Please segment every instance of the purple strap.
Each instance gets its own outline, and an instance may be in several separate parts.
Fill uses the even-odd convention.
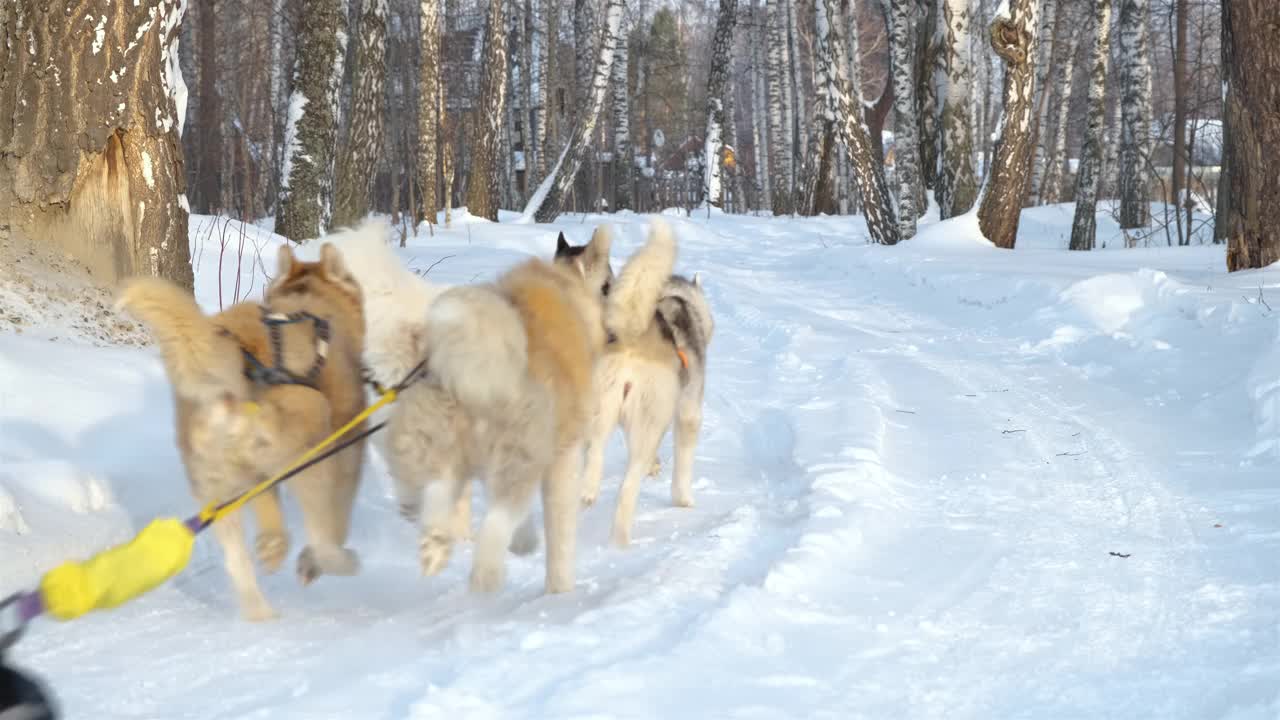
[[[21,624],[26,624],[45,612],[46,608],[41,594],[37,591],[33,591],[22,594],[18,599],[16,605],[18,618]]]

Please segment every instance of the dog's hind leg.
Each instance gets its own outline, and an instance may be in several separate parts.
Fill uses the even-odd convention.
[[[584,506],[592,506],[598,497],[603,471],[605,449],[611,434],[617,426],[624,397],[630,388],[621,384],[606,383],[600,383],[606,390],[601,396],[588,430],[585,465],[582,472],[581,489],[581,501]]]
[[[307,544],[297,558],[297,570],[300,581],[308,585],[323,574],[349,576],[359,573],[360,564],[357,554],[343,546],[349,523],[350,509],[343,499],[348,491],[340,486],[342,481],[338,476],[342,469],[332,461],[319,463],[290,480],[290,488],[302,507]]]
[[[421,532],[419,544],[419,556],[423,575],[433,575],[439,573],[448,563],[457,528],[459,499],[471,489],[466,475],[448,463],[442,463],[436,469],[437,475],[426,483],[422,493]]]
[[[252,559],[245,540],[242,518],[244,511],[238,510],[213,523],[213,529],[223,551],[226,570],[237,593],[242,617],[250,621],[263,621],[276,618],[276,613],[262,593],[257,581]]]
[[[702,421],[702,393],[700,387],[695,393],[688,389],[680,395],[674,432],[674,452],[675,458],[671,492],[673,505],[683,507],[692,507],[694,503],[692,495],[692,477],[694,456]]]
[[[576,538],[578,509],[575,501],[577,480],[582,459],[580,446],[576,444],[558,454],[544,480],[542,491],[546,546],[546,575],[545,584],[547,593],[558,593],[572,591],[575,581]]]
[[[628,454],[628,465],[620,491],[614,517],[611,540],[617,546],[628,546],[641,481],[648,471],[666,429],[663,419],[656,416],[651,404],[636,404],[635,415],[629,418],[625,424]]]
[[[267,573],[274,573],[279,569],[288,551],[289,539],[280,504],[279,490],[277,486],[255,498],[251,503],[256,520],[256,528],[255,553],[260,564]]]
[[[533,495],[547,471],[546,448],[528,447],[518,444],[495,448],[486,482],[488,505],[475,545],[470,585],[473,592],[494,592],[504,583],[506,555],[512,544],[514,534],[528,516]]]

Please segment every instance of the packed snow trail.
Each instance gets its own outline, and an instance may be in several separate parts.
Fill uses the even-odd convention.
[[[66,624],[41,621],[23,642],[17,661],[47,679],[70,717],[271,718],[1276,717],[1280,713],[1280,490],[1264,479],[1274,466],[1239,463],[1247,410],[1204,399],[1210,392],[1243,394],[1188,372],[1213,356],[1204,333],[1247,357],[1275,337],[1262,321],[1179,323],[1177,301],[1161,294],[1161,278],[1132,272],[1147,255],[1099,253],[1071,264],[1060,253],[981,253],[963,246],[931,248],[927,229],[914,247],[869,249],[853,238],[866,233],[855,220],[679,219],[680,271],[702,270],[716,321],[692,510],[669,506],[670,440],[664,441],[660,479],[644,484],[631,546],[624,551],[605,546],[625,456],[616,437],[609,453],[601,498],[582,514],[577,590],[562,596],[543,596],[541,555],[510,559],[507,586],[491,598],[467,594],[470,545],[463,545],[443,575],[421,578],[416,561],[416,531],[397,516],[388,479],[375,451],[356,508],[352,543],[365,561],[362,575],[324,579],[305,590],[287,573],[265,578],[264,588],[282,619],[253,626],[238,620],[217,546],[202,538],[190,569],[171,585],[119,610]],[[86,351],[11,336],[0,337],[1,395],[20,399],[1,419],[0,476],[66,463],[92,478],[105,478],[135,528],[156,514],[181,513],[193,506],[173,447],[168,389],[154,357],[123,350]],[[557,228],[584,242],[596,219],[619,223],[615,261],[635,248],[644,236],[643,217],[624,215],[546,226],[469,225],[441,245],[419,244],[413,257],[461,256],[431,276],[446,282],[466,282],[509,264],[522,249],[549,255]],[[1123,281],[1177,307],[1141,326]],[[1129,314],[1116,332],[1116,317],[1079,317],[1071,292],[1088,292],[1108,312]],[[108,541],[111,523],[88,513],[84,530],[94,547]],[[72,383],[42,404],[26,387]],[[1170,260],[1187,277],[1199,277],[1185,255]]]

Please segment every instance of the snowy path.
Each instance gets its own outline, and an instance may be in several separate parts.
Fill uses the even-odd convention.
[[[1162,391],[1074,364],[956,310],[878,252],[860,247],[857,263],[835,263],[823,252],[830,230],[784,236],[780,222],[751,227],[761,248],[734,253],[735,226],[682,225],[682,268],[705,270],[717,323],[693,510],[669,507],[669,469],[642,490],[633,546],[623,552],[604,546],[623,462],[620,440],[611,449],[601,501],[585,513],[579,538],[579,589],[568,596],[542,596],[542,556],[511,560],[508,586],[492,599],[465,593],[469,546],[439,579],[418,577],[413,531],[396,516],[376,458],[359,500],[353,542],[367,564],[359,579],[327,579],[304,591],[284,574],[263,583],[283,619],[260,627],[238,622],[212,539],[202,539],[189,572],[133,606],[66,625],[44,622],[24,641],[20,661],[50,680],[71,717],[204,718],[823,718],[1280,717],[1280,504],[1273,484],[1214,495],[1199,480],[1240,470],[1198,434],[1198,424],[1163,412]],[[190,507],[172,446],[164,381],[151,359],[114,387],[137,406],[146,451],[68,450],[69,460],[107,475],[134,522]],[[118,375],[137,353],[104,353],[86,383]],[[30,352],[30,371],[48,366],[49,346],[9,338],[0,350]]]

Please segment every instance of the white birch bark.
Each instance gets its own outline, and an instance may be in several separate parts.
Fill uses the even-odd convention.
[[[892,73],[891,79],[894,89],[895,134],[894,138],[895,174],[897,189],[897,221],[902,239],[908,239],[915,235],[918,212],[917,199],[920,193],[919,138],[919,116],[916,100],[915,64],[917,10],[915,0],[889,0],[889,38]]]
[[[946,31],[944,49],[947,82],[942,121],[942,168],[938,197],[941,218],[946,219],[970,211],[976,199],[978,188],[974,154],[972,103],[973,81],[968,49],[971,31],[972,13],[970,0],[944,0],[943,20]]]
[[[826,119],[834,124],[838,140],[846,149],[854,178],[862,197],[867,225],[872,243],[895,245],[900,239],[881,163],[874,150],[864,118],[862,103],[858,102],[859,93],[852,85],[846,71],[846,45],[840,34],[846,25],[837,0],[815,0],[815,12],[817,68],[820,81],[817,90],[821,111]]]
[[[631,129],[631,115],[629,81],[629,60],[630,50],[628,24],[625,15],[619,31],[611,75],[612,111],[614,122],[613,153],[613,167],[615,206],[612,210],[632,209],[634,204],[633,193],[634,163],[630,137]]]
[[[770,137],[767,115],[766,68],[764,49],[765,44],[763,11],[764,0],[757,0],[752,9],[754,27],[759,29],[751,39],[752,117],[756,182],[758,196],[757,209],[772,209],[772,202],[770,176],[770,166],[771,158],[769,149]]]
[[[1104,140],[1106,109],[1106,86],[1110,30],[1111,0],[1092,0],[1093,12],[1092,30],[1093,44],[1091,56],[1088,117],[1088,124],[1078,169],[1075,195],[1076,205],[1069,248],[1073,250],[1090,250],[1094,248],[1096,235],[1096,206],[1099,192],[1099,172],[1102,162],[1102,147]]]
[[[1083,34],[1078,27],[1087,19],[1073,8],[1063,7],[1060,12],[1066,13],[1064,32],[1065,49],[1063,55],[1059,57],[1055,70],[1047,123],[1045,166],[1040,188],[1040,203],[1051,204],[1062,202],[1066,172],[1066,145],[1070,105],[1073,89],[1073,80],[1076,57],[1079,53],[1080,39]]]
[[[796,156],[794,144],[794,127],[791,109],[789,59],[787,35],[787,11],[786,0],[767,0],[768,93],[771,157],[771,194],[773,212],[779,216],[791,213],[791,202],[794,185],[794,167]]]
[[[1125,229],[1144,227],[1149,223],[1148,187],[1150,182],[1149,161],[1151,145],[1150,131],[1151,113],[1151,72],[1148,48],[1148,0],[1120,0],[1118,16],[1118,39],[1120,56],[1121,98],[1121,129],[1119,149],[1120,228]]]

